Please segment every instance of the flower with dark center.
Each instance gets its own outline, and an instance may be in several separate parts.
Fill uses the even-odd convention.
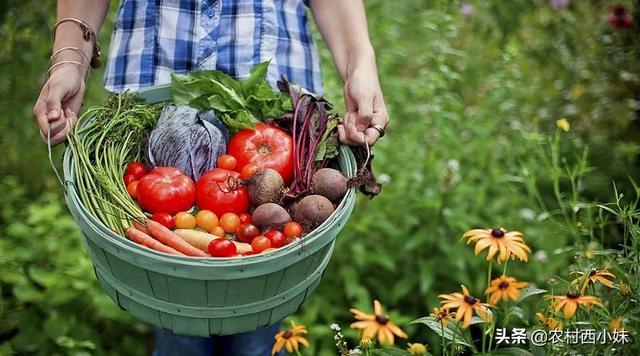
[[[288,339],[293,335],[291,331],[287,330],[289,331],[286,331],[283,335],[284,338],[287,339]]]
[[[600,299],[594,296],[584,296],[574,291],[570,291],[565,295],[547,295],[543,298],[552,300],[552,306],[557,313],[562,309],[564,313],[564,317],[568,319],[574,316],[579,306],[582,305],[589,312],[591,305],[603,307],[603,305]]]
[[[395,341],[395,336],[402,338],[408,338],[407,334],[384,314],[381,304],[376,300],[374,300],[374,314],[367,314],[355,308],[350,309],[357,321],[351,324],[351,328],[362,330],[361,335],[361,339],[369,339],[376,337],[381,345],[382,344],[394,345]]]
[[[522,233],[515,231],[508,231],[502,228],[493,228],[491,229],[473,229],[464,233],[462,238],[468,238],[467,245],[475,241],[475,247],[474,251],[477,256],[483,250],[488,248],[487,260],[492,260],[497,254],[497,262],[507,261],[510,258],[514,259],[517,258],[523,261],[527,261],[528,255],[531,251],[529,247],[524,242]]]
[[[489,294],[489,303],[494,305],[500,301],[506,301],[510,299],[515,301],[519,300],[520,296],[520,290],[528,284],[525,282],[518,282],[514,277],[501,276],[491,281],[490,286],[486,289],[485,294]]]
[[[490,305],[486,303],[482,303],[477,299],[469,294],[468,289],[462,284],[462,293],[457,292],[450,294],[442,294],[438,297],[444,300],[441,301],[443,309],[456,308],[455,317],[456,320],[463,320],[464,327],[467,328],[470,324],[472,315],[475,313],[479,315],[484,321],[489,321],[490,317],[488,313],[488,308]]]
[[[571,281],[572,285],[577,285],[582,281],[582,285],[580,289],[580,293],[584,293],[585,290],[589,284],[599,283],[606,286],[610,288],[615,288],[612,280],[616,278],[613,274],[606,269],[592,269],[583,281],[582,280],[585,277],[578,277]],[[579,271],[575,271],[577,272],[572,272],[584,276],[586,273]]]
[[[308,334],[305,325],[296,325],[292,320],[291,327],[287,330],[278,332],[274,337],[276,341],[275,342],[272,348],[272,356],[279,352],[284,348],[290,353],[297,352],[301,344],[306,347],[310,346],[308,342],[302,335]]]
[[[434,308],[432,313],[431,314],[436,320],[442,323],[445,327],[447,326],[448,322],[454,315],[454,313],[450,313],[448,308]]]

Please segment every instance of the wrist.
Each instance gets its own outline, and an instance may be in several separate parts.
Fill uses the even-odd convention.
[[[345,74],[345,81],[349,79],[354,73],[364,70],[365,71],[372,71],[373,76],[377,74],[375,53],[372,46],[369,44],[355,51],[350,52],[348,56]]]

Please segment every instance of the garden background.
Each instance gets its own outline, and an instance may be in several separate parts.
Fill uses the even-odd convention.
[[[631,286],[631,295],[619,300],[616,289],[597,288],[610,313],[586,320],[605,325],[615,313],[623,315],[626,327],[633,335],[638,326],[638,256],[640,233],[636,208],[640,145],[640,2],[543,0],[479,1],[369,0],[366,4],[372,41],[376,51],[381,81],[391,119],[387,136],[376,146],[374,168],[384,187],[381,195],[372,200],[360,197],[350,222],[339,237],[334,256],[319,288],[293,319],[308,326],[311,346],[304,354],[336,355],[329,323],[340,323],[352,346],[358,345],[358,333],[346,329],[353,320],[349,307],[370,311],[374,297],[382,302],[395,322],[402,325],[431,312],[439,303],[438,294],[459,291],[462,283],[481,296],[487,281],[486,262],[459,238],[470,228],[498,227],[522,231],[532,251],[528,263],[513,263],[508,273],[538,288],[550,289],[550,279],[563,294],[567,289],[556,277],[571,279],[570,271],[605,267]],[[64,203],[62,192],[49,167],[46,149],[40,140],[31,111],[46,71],[50,49],[50,29],[55,21],[55,1],[5,0],[0,5],[0,150],[0,354],[146,354],[152,342],[148,327],[130,318],[101,291],[75,225]],[[326,96],[342,109],[342,88],[325,46],[321,43]],[[516,307],[510,326],[539,326],[536,314],[547,302],[541,299]],[[440,352],[438,335],[422,324],[405,326],[411,341],[427,343],[433,353]],[[99,103],[105,96],[101,69],[92,74],[86,105]],[[115,0],[99,38],[106,53],[117,6]],[[623,5],[633,23],[616,22],[615,4]],[[562,117],[571,125],[567,131],[555,126]],[[636,341],[621,350],[638,355]],[[54,160],[59,163],[63,148],[54,149]]]

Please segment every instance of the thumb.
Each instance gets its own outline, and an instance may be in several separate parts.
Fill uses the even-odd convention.
[[[360,95],[356,100],[358,109],[357,114],[356,126],[357,126],[359,130],[364,131],[369,125],[372,119],[373,115],[373,97],[368,95]]]
[[[46,100],[47,113],[49,121],[54,121],[62,116],[61,108],[61,104],[63,99],[65,95],[65,91],[62,85],[49,85],[48,88],[49,89],[48,94]]]

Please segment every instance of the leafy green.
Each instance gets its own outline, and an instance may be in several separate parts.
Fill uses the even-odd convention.
[[[256,123],[264,121],[269,118],[278,117],[291,110],[292,106],[290,98],[275,91],[266,80],[269,61],[265,61],[253,67],[248,78],[240,81],[218,70],[208,70],[184,74],[173,74],[171,87],[173,99],[176,104],[186,104],[201,110],[213,110],[216,114],[232,132],[242,129],[254,127]]]

